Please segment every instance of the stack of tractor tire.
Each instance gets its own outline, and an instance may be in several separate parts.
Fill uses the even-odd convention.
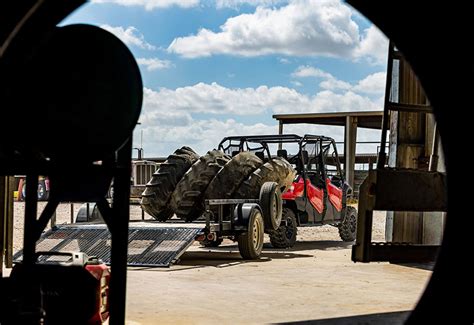
[[[274,182],[282,192],[291,185],[296,173],[293,167],[285,159],[277,157],[264,161],[251,152],[241,152],[232,157],[218,150],[213,150],[201,157],[188,147],[182,147],[169,156],[166,161],[162,163],[146,186],[145,190],[142,195],[141,205],[144,211],[159,221],[165,221],[174,215],[188,222],[194,221],[201,216],[204,210],[204,199],[259,199],[260,190],[265,182]]]

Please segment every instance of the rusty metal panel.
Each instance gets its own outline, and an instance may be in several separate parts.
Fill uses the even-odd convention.
[[[376,171],[376,178],[374,210],[413,211],[447,211],[446,175],[438,172],[431,172],[407,169],[385,169]]]

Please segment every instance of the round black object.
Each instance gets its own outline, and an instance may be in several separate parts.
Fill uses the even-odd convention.
[[[17,70],[22,74],[21,84],[13,88],[11,103],[15,103],[13,118],[21,119],[26,131],[13,138],[15,151],[23,156],[32,158],[71,159],[82,161],[91,161],[100,160],[114,152],[130,137],[138,120],[141,109],[143,92],[141,76],[135,59],[126,46],[114,35],[98,27],[83,24],[58,27],[44,43],[43,47],[22,67]]]
[[[38,183],[38,200],[41,201],[47,201],[49,197],[49,191],[46,185],[46,184],[45,180],[40,180]]]
[[[263,248],[264,238],[264,221],[261,213],[258,208],[253,208],[250,214],[247,231],[238,235],[237,239],[239,251],[243,259],[250,260],[258,259],[260,256]]]
[[[281,224],[282,218],[282,201],[281,192],[276,182],[267,182],[263,184],[260,190],[259,200],[262,211],[265,224],[265,230],[270,231],[277,230]]]
[[[292,210],[288,208],[284,208],[283,211],[282,223],[278,229],[269,233],[271,243],[274,248],[290,248],[294,246],[296,242],[297,234],[297,222],[295,214]]]

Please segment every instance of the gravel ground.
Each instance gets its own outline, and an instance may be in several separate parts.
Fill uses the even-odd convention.
[[[314,227],[298,227],[298,241],[340,240],[338,233],[338,229],[336,227],[325,225],[326,226]],[[14,253],[22,248],[23,242],[24,210],[24,202],[15,202],[14,209]],[[385,221],[385,212],[378,211],[374,213],[373,236],[373,241],[384,241]],[[58,206],[56,213],[57,224],[65,224],[71,222],[71,204],[67,203],[63,203]],[[141,208],[136,205],[131,205],[131,220],[141,220]],[[76,216],[81,206],[82,205],[78,203],[73,204],[74,216]],[[38,215],[41,212],[46,204],[45,202],[39,202],[38,211]],[[145,219],[153,219],[149,216],[145,215]],[[49,224],[46,230],[50,228]]]

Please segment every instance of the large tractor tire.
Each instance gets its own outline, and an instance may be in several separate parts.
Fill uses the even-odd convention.
[[[260,190],[264,183],[269,182],[273,182],[277,183],[282,192],[291,185],[295,177],[296,173],[295,169],[283,158],[276,157],[262,165],[259,169],[255,170],[240,186],[234,194],[232,198],[241,199],[259,199]]]
[[[296,242],[297,234],[297,222],[296,217],[293,211],[287,207],[283,209],[282,223],[278,229],[269,233],[270,241],[274,248],[289,248],[293,247]]]
[[[178,149],[171,155],[167,159],[157,170],[153,175],[151,180],[146,184],[146,188],[142,195],[141,204],[142,209],[157,220],[163,222],[173,216],[173,211],[169,206],[169,202],[172,194],[177,184],[188,170],[200,157],[190,148],[185,146],[179,149]]]
[[[338,227],[340,237],[343,241],[348,242],[354,241],[356,239],[357,219],[357,211],[354,207],[350,206],[346,206],[346,214],[341,222]]]
[[[171,207],[178,217],[189,222],[197,219],[202,213],[204,209],[202,202],[203,194],[211,181],[221,169],[231,158],[231,157],[218,150],[212,150],[195,162],[179,182],[171,196],[170,203]]]
[[[249,177],[249,175],[259,168],[264,162],[252,152],[241,152],[235,156],[228,162],[224,166],[211,181],[204,195],[206,199],[230,199],[235,191],[241,184],[245,180]]]

